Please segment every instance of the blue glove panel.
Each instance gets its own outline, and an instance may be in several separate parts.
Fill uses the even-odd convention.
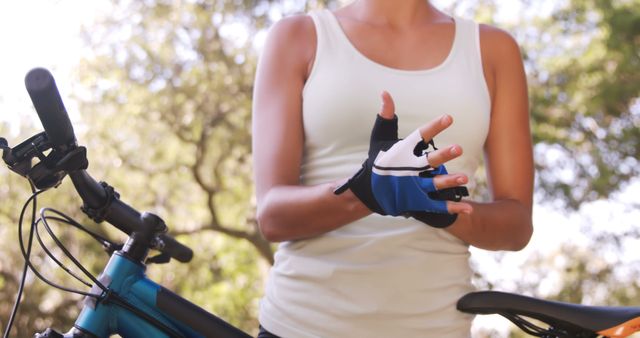
[[[379,175],[374,172],[372,174],[372,188],[374,196],[379,204],[386,214],[394,216],[403,215],[410,211],[421,211],[443,213],[448,213],[446,201],[441,200],[432,200],[427,193],[436,191],[432,178],[422,178],[418,176],[405,176]]]

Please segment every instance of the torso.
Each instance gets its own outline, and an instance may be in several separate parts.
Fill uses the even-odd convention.
[[[312,18],[294,17],[303,29],[295,30],[296,42],[292,48],[302,57],[295,63],[304,86],[301,95],[301,122],[304,134],[299,184],[311,186],[349,176],[359,168],[367,151],[371,120],[379,108],[379,94],[384,88],[393,94],[400,120],[399,135],[406,135],[421,125],[444,113],[451,114],[456,122],[452,128],[438,136],[437,143],[444,145],[456,142],[466,149],[464,156],[447,166],[453,171],[472,174],[479,163],[489,123],[489,101],[473,34],[477,34],[477,27],[467,20],[445,18],[440,22],[425,25],[414,34],[399,39],[400,31],[382,29],[370,38],[361,34],[367,24],[338,13],[316,13],[315,20],[321,22],[318,40]],[[409,219],[371,215],[316,237],[282,243],[276,255],[276,262],[270,273],[266,295],[261,304],[261,323],[275,334],[302,337],[332,336],[339,337],[369,336],[372,331],[385,336],[419,337],[428,332],[441,337],[460,337],[467,333],[469,320],[455,310],[455,301],[463,294],[471,290],[468,246],[448,233]],[[419,44],[418,40],[428,40],[435,30],[441,30],[443,38]],[[463,33],[454,40],[458,23]],[[406,51],[417,43],[416,54]],[[398,40],[392,48],[388,46],[394,38]],[[408,53],[406,59],[396,57]],[[315,295],[310,304],[309,294]],[[324,327],[328,321],[332,327]]]

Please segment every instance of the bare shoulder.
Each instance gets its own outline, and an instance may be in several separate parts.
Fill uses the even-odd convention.
[[[315,55],[316,37],[315,26],[311,17],[307,15],[292,15],[284,18],[275,23],[270,29],[265,46],[265,51],[276,55],[284,61],[297,65],[304,66],[308,65]]]
[[[484,24],[480,24],[480,43],[483,56],[483,59],[487,61],[490,66],[495,66],[507,61],[515,62],[516,61],[521,62],[521,58],[520,48],[517,42],[513,36],[505,30],[492,26]]]
[[[288,16],[276,22],[270,29],[270,35],[285,38],[309,38],[315,35],[315,30],[313,22],[309,15],[299,14],[301,15],[296,15]]]

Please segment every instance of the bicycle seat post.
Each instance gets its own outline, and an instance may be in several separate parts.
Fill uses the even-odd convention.
[[[144,262],[147,257],[149,250],[158,246],[157,239],[158,235],[167,232],[167,227],[163,220],[158,216],[151,213],[145,212],[141,214],[141,227],[132,233],[121,251],[128,257],[134,261],[140,262]]]

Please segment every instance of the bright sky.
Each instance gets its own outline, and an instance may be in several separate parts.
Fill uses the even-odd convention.
[[[71,76],[78,59],[86,53],[81,42],[79,32],[82,25],[91,23],[94,18],[108,9],[108,3],[103,0],[80,1],[64,0],[26,0],[22,1],[4,1],[0,3],[0,45],[3,51],[0,58],[0,122],[15,120],[16,116],[29,116],[36,118],[24,86],[24,76],[32,67],[45,67],[53,72],[62,96],[73,121],[79,118],[72,100],[68,97],[71,93]],[[526,268],[523,264],[534,252],[554,252],[564,243],[587,242],[587,238],[581,232],[582,226],[591,225],[604,229],[621,231],[637,226],[640,219],[640,212],[637,208],[630,210],[622,204],[614,200],[607,202],[601,201],[587,205],[578,213],[567,215],[537,204],[534,215],[535,233],[530,245],[522,252],[500,255],[473,249],[474,258],[478,263],[479,270],[492,281],[507,288],[521,277]],[[502,1],[496,21],[509,23],[521,9],[520,1]],[[617,201],[634,201],[640,194],[640,184],[636,183],[617,197]],[[557,285],[557,279],[551,276],[540,285],[541,291],[552,291]],[[495,327],[504,332],[505,323],[497,323],[492,319],[478,321],[480,326]],[[624,260],[637,263],[640,259],[640,250],[636,249],[627,254]],[[12,135],[3,135],[13,144],[30,135],[22,135],[17,139],[18,130],[12,130]],[[453,0],[434,0],[438,5],[449,5]],[[640,249],[636,239],[633,246]]]
[[[29,70],[36,67],[45,67],[53,73],[64,102],[73,119],[75,103],[67,97],[71,94],[71,76],[73,68],[80,56],[84,53],[80,36],[80,27],[93,21],[95,16],[106,8],[106,1],[39,0],[26,0],[24,1],[3,1],[0,5],[0,45],[2,49],[0,68],[0,121],[14,120],[19,116],[37,118],[30,101],[24,85],[24,77]],[[18,130],[12,130],[13,135]]]

